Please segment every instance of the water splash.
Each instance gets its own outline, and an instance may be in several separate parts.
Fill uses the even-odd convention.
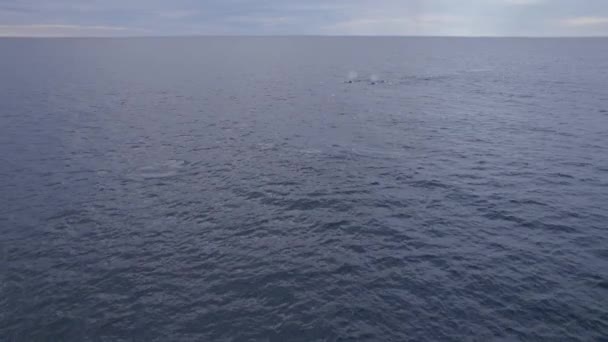
[[[358,73],[355,71],[350,71],[347,76],[347,83],[351,83],[355,82],[355,81],[358,77]]]

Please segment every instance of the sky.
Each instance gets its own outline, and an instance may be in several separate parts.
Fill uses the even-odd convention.
[[[199,35],[365,35],[420,36],[608,36],[608,0],[305,0],[0,0],[0,36],[52,37],[75,36],[146,36]]]

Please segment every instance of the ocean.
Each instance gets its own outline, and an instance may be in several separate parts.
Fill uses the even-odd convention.
[[[574,39],[338,37],[194,37],[118,39],[0,39],[0,341],[600,341],[608,339],[608,39]]]

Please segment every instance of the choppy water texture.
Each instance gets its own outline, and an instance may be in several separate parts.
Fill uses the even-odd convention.
[[[173,38],[169,39],[0,40],[0,223],[1,251],[0,340],[7,341],[537,341],[598,341],[608,338],[608,39],[238,38]]]

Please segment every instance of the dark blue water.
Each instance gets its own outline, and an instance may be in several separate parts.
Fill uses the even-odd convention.
[[[608,337],[608,39],[242,38],[173,38],[169,39],[0,40],[0,341],[599,341]]]

